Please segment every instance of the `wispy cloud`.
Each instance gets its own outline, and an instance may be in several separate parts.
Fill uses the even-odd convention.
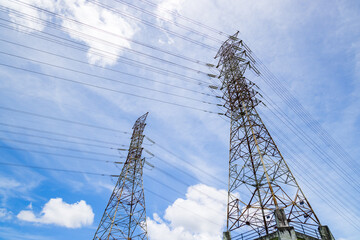
[[[1,0],[1,5],[8,8],[8,14],[11,20],[15,23],[13,27],[26,31],[33,31],[37,30],[41,31],[45,29],[47,24],[36,19],[38,18],[47,21],[61,22],[64,32],[68,33],[70,37],[85,43],[90,47],[87,54],[89,63],[103,65],[101,66],[113,65],[117,62],[118,56],[123,53],[122,47],[131,48],[130,42],[126,39],[131,39],[137,31],[137,26],[111,11],[103,8],[91,2],[83,0],[61,0],[57,1],[35,0],[26,0],[22,3],[11,1]],[[18,12],[29,15],[36,20],[32,22],[27,15],[25,19],[20,17]],[[36,7],[51,11],[58,15],[54,17],[41,10]],[[16,24],[23,25],[30,28],[22,27]],[[107,52],[112,54],[105,54],[101,51]]]

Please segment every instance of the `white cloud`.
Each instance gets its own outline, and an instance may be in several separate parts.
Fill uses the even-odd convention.
[[[60,20],[65,32],[72,38],[85,43],[90,47],[87,54],[89,63],[94,64],[99,64],[104,66],[115,64],[118,58],[122,53],[123,47],[130,48],[130,43],[127,39],[131,39],[135,33],[137,29],[136,25],[129,22],[117,14],[85,0],[61,0],[57,1],[35,0],[25,0],[25,5],[19,4],[5,0],[0,0],[0,4],[8,9],[8,13],[11,20],[14,24],[14,28],[20,29],[26,31],[44,31],[45,25],[36,20],[37,17],[47,21],[51,20],[51,15],[46,14],[27,5],[28,4],[54,12],[64,17]],[[16,11],[35,17],[35,22],[19,17]],[[32,30],[15,24],[20,24],[33,29]],[[108,52],[111,54],[101,53],[102,51]],[[70,20],[69,19],[75,20],[76,22]],[[75,23],[80,22],[85,24]]]
[[[175,16],[168,11],[174,11],[178,13],[179,13],[182,8],[182,6],[184,2],[184,0],[164,0],[158,4],[157,11],[156,9],[157,14],[166,19],[173,20],[175,20]],[[161,21],[160,19],[157,20]]]
[[[44,224],[52,224],[62,226],[68,228],[79,228],[83,226],[87,226],[93,224],[94,215],[91,206],[86,204],[87,203],[83,200],[76,203],[72,204],[65,203],[61,198],[54,198],[49,200],[44,206],[39,216],[36,216],[32,210],[22,210],[17,216],[18,219],[29,222]]]
[[[181,10],[184,2],[184,0],[162,0],[158,5],[156,9],[156,14],[161,18],[157,18],[157,22],[161,25],[164,26],[166,22],[166,21],[175,22],[176,18],[175,14],[170,13],[173,12],[180,13]],[[165,44],[165,43],[170,45],[175,43],[174,39],[167,33],[165,33],[167,40],[160,39],[157,41],[161,44]]]
[[[14,198],[19,198],[19,197],[27,200],[30,201],[34,198],[31,196],[30,191],[37,187],[40,183],[42,181],[42,177],[32,178],[30,179],[35,179],[37,180],[29,181],[27,177],[30,175],[24,173],[20,176],[17,175],[12,178],[9,178],[5,176],[0,177],[0,200],[2,205],[6,205],[6,202],[10,199],[16,197]],[[24,181],[26,181],[26,184],[23,184]]]
[[[16,180],[3,177],[0,177],[0,189],[12,189],[20,186],[21,184],[17,181]]]
[[[39,18],[45,20],[49,20],[50,17],[43,13],[33,8],[26,6],[27,3],[35,6],[40,7],[48,10],[53,11],[55,6],[53,1],[39,0],[25,0],[25,4],[22,4],[11,1],[5,0],[0,0],[0,5],[7,8],[9,11],[9,16],[12,22],[16,23],[13,27],[22,31],[32,31],[25,27],[32,28],[36,30],[42,31],[44,29],[44,25],[38,22],[30,21],[18,17],[19,15],[17,12],[27,15],[29,15],[35,18]],[[22,25],[26,27],[18,26]]]
[[[13,213],[4,208],[0,208],[0,222],[3,221],[7,221],[12,219],[13,215]]]
[[[121,46],[122,47],[130,48],[130,42],[123,38],[131,39],[136,31],[136,26],[125,20],[125,19],[116,14],[85,0],[63,0],[59,2],[57,11],[61,12],[62,15],[94,27],[89,27],[85,25],[81,25],[65,19],[63,20],[62,25],[67,28],[74,30],[75,32],[64,29],[73,38],[85,42],[90,48],[87,55],[88,59],[91,64],[112,65],[116,63],[118,57],[122,52]],[[104,53],[99,54],[99,50],[113,53],[103,55]],[[117,37],[121,36],[125,38]],[[100,38],[103,41],[99,41]]]
[[[157,214],[153,214],[153,219],[148,219],[147,223],[149,236],[151,240],[160,240],[167,239],[180,240],[184,239],[195,240],[217,240],[221,238],[223,228],[226,218],[226,209],[227,191],[223,190],[220,190],[201,184],[189,187],[186,195],[186,199],[179,198],[170,206],[165,210],[164,220],[160,218]]]

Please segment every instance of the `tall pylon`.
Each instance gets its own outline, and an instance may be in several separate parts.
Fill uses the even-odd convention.
[[[304,193],[299,185],[258,113],[256,109],[261,102],[261,95],[257,90],[258,86],[244,75],[248,69],[257,75],[261,74],[255,66],[255,61],[248,46],[239,39],[238,32],[223,43],[215,58],[219,58],[218,67],[220,71],[221,88],[225,102],[226,116],[231,120],[230,137],[229,172],[227,214],[227,230],[224,234],[224,239],[231,239],[231,235],[236,239],[296,239],[304,235],[310,237],[305,239],[334,239],[321,234],[327,226],[321,226],[320,222]],[[289,233],[279,234],[281,229]],[[329,236],[333,237],[329,230]]]
[[[146,113],[137,119],[133,127],[133,131],[127,157],[119,177],[103,215],[101,221],[93,239],[96,240],[143,240],[148,239],[147,233],[146,214],[145,201],[143,183],[143,167],[145,162],[145,158],[142,158],[142,145],[144,137],[143,132],[146,124],[145,123],[148,113]]]

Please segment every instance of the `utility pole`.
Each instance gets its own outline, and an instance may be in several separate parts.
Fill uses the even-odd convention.
[[[249,239],[283,240],[310,239],[334,240],[329,228],[321,225],[319,220],[310,204],[284,159],[265,125],[259,115],[256,109],[261,102],[261,95],[257,90],[256,84],[245,77],[245,71],[250,70],[257,75],[261,74],[255,65],[255,61],[248,46],[238,39],[238,32],[223,43],[216,56],[219,60],[218,67],[220,72],[221,88],[225,102],[226,116],[231,120],[230,137],[229,172],[227,214],[227,230],[224,234],[224,239],[228,240],[232,238],[244,240]]]
[[[148,238],[147,234],[146,213],[144,192],[143,183],[143,167],[145,162],[145,158],[142,158],[142,145],[144,137],[143,132],[146,124],[145,123],[148,113],[146,113],[137,119],[133,127],[133,132],[127,158],[124,164],[120,175],[106,207],[98,228],[93,239],[96,240],[147,240]]]

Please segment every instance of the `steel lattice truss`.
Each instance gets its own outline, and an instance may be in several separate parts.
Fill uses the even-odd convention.
[[[148,239],[147,234],[146,214],[143,181],[143,168],[145,160],[142,156],[142,144],[144,137],[143,133],[145,126],[145,122],[148,112],[139,118],[138,118],[133,127],[133,132],[127,158],[104,213],[98,228],[94,236],[94,240],[122,240],[139,240]]]
[[[276,230],[276,224],[274,214],[275,208],[284,209],[290,226],[299,227],[303,226],[314,228],[320,224],[308,201],[299,186],[271,136],[256,110],[256,106],[262,102],[256,97],[261,96],[256,90],[257,86],[244,76],[246,70],[251,69],[255,74],[260,74],[254,65],[255,62],[248,47],[235,34],[223,43],[216,57],[219,59],[220,78],[222,82],[223,97],[227,111],[225,115],[230,118],[231,122],[229,167],[229,186],[228,193],[227,230],[241,232],[256,231],[258,236],[263,236]]]

